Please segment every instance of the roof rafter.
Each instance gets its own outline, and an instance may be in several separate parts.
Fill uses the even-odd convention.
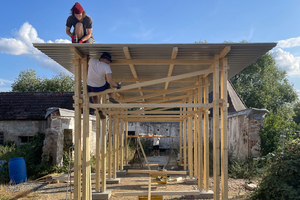
[[[123,51],[127,60],[132,60],[128,47],[123,47]],[[136,71],[136,70],[133,64],[129,64],[130,69],[134,78],[137,79],[138,79],[138,77]],[[143,96],[145,96],[142,94],[144,93],[140,91],[140,95]],[[139,90],[141,90],[141,87],[138,87]],[[139,81],[136,81],[136,83],[139,83]],[[144,99],[143,100],[144,102]]]

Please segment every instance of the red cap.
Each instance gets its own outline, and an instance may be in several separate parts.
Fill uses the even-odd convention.
[[[72,8],[72,12],[73,10],[74,14],[80,14],[84,12],[84,10],[82,6],[81,7],[80,3],[76,2],[74,6]]]

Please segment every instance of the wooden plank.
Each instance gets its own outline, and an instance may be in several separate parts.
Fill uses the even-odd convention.
[[[98,192],[100,192],[100,176],[101,164],[100,160],[101,154],[100,145],[101,147],[100,138],[100,133],[101,135],[100,128],[100,116],[98,112],[97,111],[96,118],[96,173],[96,177],[95,190]]]
[[[182,118],[182,114],[197,114],[197,111],[155,111],[157,110],[151,111],[144,111],[136,110],[134,111],[108,111],[105,113],[112,114],[125,114],[123,115],[130,114],[159,114],[180,114]]]
[[[123,51],[127,60],[131,60],[131,57],[128,47],[123,47]],[[130,69],[134,78],[138,79],[137,73],[135,68],[133,64],[129,64]],[[140,91],[140,95],[143,96],[143,92]],[[137,88],[140,90],[141,90],[141,87]],[[139,81],[136,81],[136,83],[139,83]]]
[[[121,144],[120,158],[121,162],[120,160],[121,164],[121,170],[123,170],[124,158],[124,121],[125,120],[121,119],[121,142],[120,140]]]
[[[182,145],[183,141],[182,143],[183,135],[183,131],[182,127],[183,123],[181,120],[179,123],[180,132],[179,130],[180,135],[179,133],[180,139],[179,137],[180,143],[180,147],[179,154],[180,152],[180,157],[182,157],[183,153],[182,151],[184,150],[180,149],[184,146]],[[181,107],[180,109],[182,109]]]
[[[219,157],[219,147],[220,149],[219,142],[219,104],[215,103],[213,109],[213,168],[214,188],[214,200],[219,200],[220,198],[220,182],[219,178],[220,174]],[[213,96],[214,102],[217,102],[219,99],[219,88],[220,84],[219,75],[219,55],[215,55],[215,66],[213,76]]]
[[[127,166],[128,164],[128,122],[125,122],[125,135],[126,133],[125,138],[125,162]]]
[[[198,130],[197,126],[198,124],[197,115],[194,115],[193,119],[194,125],[194,138],[193,142],[194,148],[194,163],[193,161],[194,165],[193,167],[194,171],[194,177],[197,178],[198,176],[198,155],[197,157],[198,153]],[[198,103],[197,95],[195,95],[194,98],[194,103]],[[198,109],[195,106],[194,110]]]
[[[231,46],[226,46],[222,51],[219,56],[220,59],[226,57],[224,56],[228,56],[227,55],[230,51],[231,50]]]
[[[203,128],[202,120],[203,114],[202,110],[199,109],[198,120],[198,158],[198,185],[199,191],[202,191],[203,189],[203,138],[202,140],[203,134]],[[199,85],[198,92],[198,103],[202,103],[203,95],[203,89],[202,85],[203,81],[201,76],[199,76],[199,82],[198,80]]]
[[[186,137],[187,139],[186,132],[186,127],[187,129],[186,125],[186,121],[188,120],[184,119],[183,122],[183,152],[184,166],[184,170],[187,170],[186,163],[186,157],[187,153],[186,148],[187,150],[186,141]]]
[[[102,150],[101,148],[102,156],[102,168],[101,166],[102,170],[102,192],[105,192],[106,190],[106,160],[107,159],[106,152],[107,139],[106,134],[107,129],[106,128],[106,121],[107,123],[106,119],[102,119],[101,122],[102,120]],[[105,98],[104,99],[105,101]]]
[[[151,195],[158,195],[171,196],[175,196],[192,195],[199,195],[204,197],[202,198],[208,199],[212,198],[213,194],[213,191],[203,192],[198,191],[200,190],[195,190],[191,191],[153,191],[152,190]],[[113,196],[147,196],[148,194],[148,192],[140,191],[137,191],[133,192],[117,192],[113,193]]]
[[[208,110],[205,110],[204,113],[204,188],[207,192],[209,189],[209,117]],[[207,103],[209,100],[209,81],[208,77],[205,78],[204,93],[204,103]]]
[[[110,179],[112,176],[112,156],[113,158],[112,149],[112,125],[113,127],[112,122],[112,118],[110,115],[108,118],[109,121],[108,122],[109,130],[108,143],[109,141],[108,146],[109,151],[108,154],[108,178]]]
[[[169,81],[179,80],[184,78],[193,77],[203,74],[212,73],[213,71],[213,69],[204,69],[206,70],[202,70],[188,73],[174,76],[157,79],[150,81],[139,83],[124,86],[120,89],[118,89],[118,93],[119,92],[126,90],[132,89],[140,87],[152,85],[162,83]],[[89,93],[89,96],[95,96],[108,93],[113,93],[117,91],[114,89],[109,89],[102,92],[94,93]]]
[[[193,150],[192,132],[192,117],[188,117],[188,134],[187,132],[188,138],[188,165],[190,179],[191,178],[195,177],[193,175],[193,153],[192,148]],[[190,96],[189,99],[189,104],[193,104],[192,101],[192,96]],[[193,109],[189,108],[187,109],[190,111]]]
[[[130,115],[126,115],[126,118],[158,118],[156,117],[165,118],[181,118],[180,115],[159,115],[161,114],[155,115],[156,114],[150,115],[137,115],[134,114]],[[195,114],[193,115],[187,115],[190,116],[194,116]]]
[[[114,78],[112,79],[116,82],[124,81],[122,82],[137,82],[135,81],[143,82],[148,81],[155,80],[157,79],[151,78],[126,78],[123,80],[123,78]],[[198,78],[184,78],[186,79],[182,79],[173,81],[174,82],[197,82],[198,80]],[[162,91],[165,89],[157,90],[153,89],[155,90],[149,90],[151,91],[145,90],[146,91],[151,92]],[[137,92],[139,92],[139,90],[134,91]]]
[[[113,65],[127,65],[131,64],[136,65],[172,65],[170,64],[179,65],[208,65],[213,63],[213,60],[209,59],[193,60],[184,59],[180,59],[172,60],[173,59],[167,60],[158,60],[150,59],[152,60],[144,59],[133,59],[129,60],[114,60],[111,64],[110,62],[111,67]]]
[[[188,173],[185,171],[173,171],[167,170],[167,171],[151,170],[133,170],[129,169],[128,172],[129,173],[148,174],[166,175],[178,174],[179,175],[185,175]]]
[[[173,47],[172,53],[171,60],[175,60],[177,56],[178,51],[178,47]],[[167,77],[170,77],[172,74],[174,66],[174,64],[170,64],[168,72]],[[168,80],[165,84],[165,89],[168,89],[169,82]]]
[[[147,164],[148,170],[150,170],[150,167],[146,156],[144,152],[143,147],[140,141],[138,134],[135,132],[135,134],[137,138],[137,140],[140,146],[142,152],[145,160]]]
[[[221,99],[224,101],[221,110],[221,182],[222,200],[227,200],[228,198],[228,135],[227,131],[228,117],[227,100],[228,102],[227,95],[227,89],[228,69],[228,59],[224,57],[223,62],[223,67],[222,65],[223,70],[221,72]]]
[[[158,92],[151,94],[146,95],[142,97],[134,97],[122,99],[119,102],[121,103],[133,101],[139,100],[143,98],[146,99],[153,97],[159,96],[167,94],[175,93],[179,92],[188,91],[186,90],[197,88],[197,86],[196,85],[192,85],[190,86],[185,87],[169,90],[167,90],[162,92]]]
[[[116,132],[117,130],[116,137],[117,137],[116,142],[117,143],[116,146],[117,149],[116,150],[117,168],[117,170],[120,170],[120,118],[118,117],[117,125]]]
[[[114,115],[113,118],[113,150],[114,148],[113,152],[114,156],[113,157],[113,176],[114,180],[116,178],[117,162],[117,132],[118,134],[117,128],[117,124],[118,120],[117,116]]]
[[[129,104],[107,104],[103,105],[99,104],[90,104],[90,107],[95,109],[96,108],[137,108],[141,107],[156,108],[166,108],[185,107],[189,107],[187,108],[195,107],[199,107],[208,109],[213,107],[213,105],[212,103],[200,104],[186,103],[188,104],[178,103],[172,103],[174,104],[168,103],[161,103],[153,104],[149,103],[145,104],[133,103]]]
[[[83,179],[82,188],[82,199],[85,200],[90,200],[91,194],[91,183],[90,178],[91,180],[90,172],[91,168],[90,161],[90,154],[89,133],[89,99],[87,87],[87,72],[88,68],[87,63],[87,57],[85,56],[83,60],[83,101],[84,99],[83,107],[83,159],[82,164],[83,162],[82,173]]]
[[[84,58],[84,56],[76,47],[72,46],[71,45],[70,50],[75,56],[76,57],[82,59]]]
[[[80,99],[81,89],[81,66],[80,61],[78,57],[75,57],[74,62],[73,60],[74,65],[75,75],[75,82],[74,93],[75,99],[74,97],[75,103],[75,108],[74,106],[75,112],[75,122],[74,126],[75,136],[75,144],[74,149],[75,153],[74,160],[74,198],[77,199],[81,198],[81,110],[82,104],[79,103]]]

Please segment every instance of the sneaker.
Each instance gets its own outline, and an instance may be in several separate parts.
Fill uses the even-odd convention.
[[[109,98],[109,100],[110,102],[115,104],[119,104],[120,103],[113,98]]]
[[[101,110],[98,110],[98,112],[100,116],[101,119],[106,119],[106,117]]]

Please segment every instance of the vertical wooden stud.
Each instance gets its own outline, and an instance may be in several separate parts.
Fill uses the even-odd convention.
[[[223,102],[221,110],[221,163],[222,161],[221,170],[221,178],[222,200],[227,200],[228,198],[228,132],[227,134],[228,112],[227,104],[228,100],[227,97],[228,97],[227,93],[228,65],[228,59],[225,57],[223,60],[223,64],[221,74],[221,99],[223,99]]]
[[[100,192],[100,169],[101,163],[100,159],[101,155],[100,148],[101,143],[100,142],[100,134],[101,136],[100,129],[100,117],[98,112],[97,111],[96,118],[96,174],[95,172],[96,176],[95,190],[98,192]]]
[[[193,164],[194,168],[194,176],[195,178],[198,177],[198,155],[197,157],[198,153],[198,130],[197,125],[198,125],[197,121],[198,123],[197,116],[199,115],[194,115],[194,121],[193,119],[194,125],[194,143],[193,141],[194,147],[194,160]],[[194,98],[194,103],[197,103],[197,96],[195,93]],[[194,107],[194,111],[196,111],[196,107]]]
[[[75,145],[74,170],[74,198],[76,199],[80,199],[81,197],[81,110],[82,104],[79,103],[81,92],[81,66],[80,59],[76,56],[74,60],[73,60],[75,72],[75,86],[74,91],[75,99],[75,128],[74,126],[75,134]]]
[[[125,138],[125,162],[127,166],[128,164],[128,121],[125,121],[125,135],[126,133]]]
[[[109,137],[108,142],[109,142],[108,145],[108,178],[110,179],[112,176],[111,177],[112,173],[112,156],[113,158],[112,149],[112,118],[113,117],[109,116],[108,127],[109,125],[109,134],[108,139]]]
[[[201,109],[199,109],[198,118],[198,156],[198,187],[201,192],[203,189],[203,139],[202,141],[203,134],[203,130],[202,117],[203,113]],[[201,76],[199,76],[199,81],[198,79],[199,84],[198,93],[198,103],[202,103],[203,94],[203,90],[202,85],[203,80]]]
[[[191,114],[188,118],[188,164],[189,174],[190,178],[193,178],[193,153],[192,148],[193,150],[192,137],[192,119]],[[192,95],[190,95],[189,99],[189,103],[192,103]],[[188,108],[188,111],[191,111],[191,108]]]
[[[119,146],[121,146],[120,157],[120,165],[121,163],[120,169],[123,170],[124,158],[124,119],[121,119],[121,142],[120,140],[121,145]]]
[[[102,150],[101,148],[102,152],[102,160],[101,158],[102,164],[102,177],[101,175],[102,179],[102,190],[100,191],[105,192],[106,190],[106,154],[107,142],[106,133],[107,135],[106,122],[106,118],[101,120],[102,122]]]
[[[209,110],[205,110],[204,115],[204,188],[207,192],[209,189],[209,114]],[[204,95],[204,103],[208,103],[209,101],[209,82],[208,77],[205,78]]]
[[[117,126],[118,118],[119,117],[115,116],[113,118],[113,150],[114,148],[113,155],[114,153],[113,160],[113,176],[114,180],[116,178],[117,162],[117,133],[118,135]]]
[[[219,55],[215,55],[214,63],[215,63],[214,71],[213,76],[213,97],[214,101],[213,110],[213,162],[214,182],[214,200],[219,200],[220,198],[220,190],[219,175],[220,177],[219,154],[220,143],[219,136],[219,88],[220,84],[219,75]]]

